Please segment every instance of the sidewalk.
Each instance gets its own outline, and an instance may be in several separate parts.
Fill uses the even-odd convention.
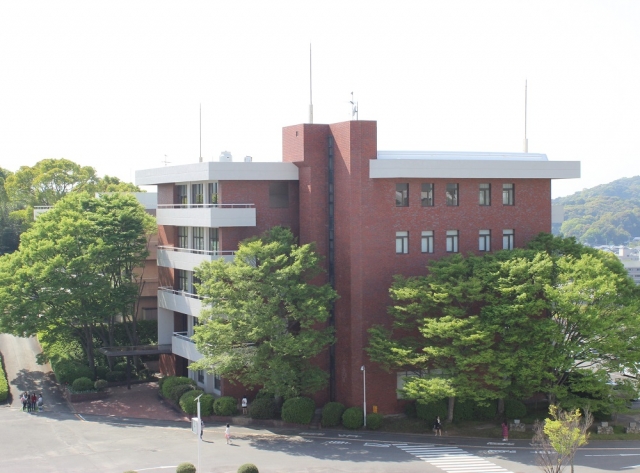
[[[136,384],[132,385],[130,390],[125,386],[120,386],[108,388],[109,396],[105,399],[100,400],[69,403],[73,410],[78,414],[148,419],[175,421],[190,421],[186,415],[178,413],[158,398],[158,382]]]

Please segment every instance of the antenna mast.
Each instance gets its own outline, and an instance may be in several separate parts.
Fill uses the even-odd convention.
[[[313,125],[313,114],[312,93],[312,55],[311,42],[310,45],[310,94],[309,115],[309,123]]]
[[[200,147],[199,162],[203,162],[201,147],[201,140],[202,136],[201,129],[201,102],[200,104],[200,124]]]
[[[352,106],[352,120],[355,115],[356,122],[359,118],[358,115],[358,102],[354,102],[353,97],[353,92],[351,92],[351,100],[350,102]]]
[[[524,124],[524,153],[528,153],[528,149],[527,128],[527,80],[525,80],[525,103]]]

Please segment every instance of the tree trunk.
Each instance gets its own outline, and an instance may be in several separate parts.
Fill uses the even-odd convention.
[[[455,396],[454,398],[453,396],[448,398],[448,411],[447,418],[448,422],[453,422],[453,418],[455,401]]]
[[[499,398],[497,407],[499,416],[502,417],[504,416],[505,406],[504,400],[503,398]]]

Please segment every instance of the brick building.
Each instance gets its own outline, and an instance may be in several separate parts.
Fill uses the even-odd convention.
[[[193,268],[201,262],[215,258],[231,258],[240,241],[276,225],[289,226],[302,244],[315,241],[317,250],[325,257],[326,280],[332,283],[340,295],[333,314],[337,343],[320,363],[331,373],[330,387],[316,396],[320,405],[332,398],[350,406],[363,403],[362,364],[367,370],[367,406],[377,406],[380,412],[391,413],[400,409],[397,397],[398,375],[381,370],[366,358],[367,330],[372,324],[390,324],[388,291],[394,274],[409,276],[424,274],[427,261],[454,253],[480,252],[522,246],[538,233],[551,231],[551,179],[579,178],[580,162],[551,162],[543,154],[379,151],[377,147],[377,124],[373,121],[352,121],[329,125],[303,124],[283,128],[283,162],[263,163],[222,161],[199,163],[137,171],[136,185],[158,185],[158,262],[160,287],[158,293],[159,344],[172,344],[172,355],[162,355],[161,365],[165,373],[189,375],[209,392],[235,396],[242,394],[237,386],[228,385],[212,374],[188,372],[188,361],[201,358],[190,338],[202,305],[193,288]]]

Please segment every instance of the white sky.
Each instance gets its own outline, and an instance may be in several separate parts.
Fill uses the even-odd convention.
[[[0,165],[13,171],[42,159],[64,157],[95,168],[101,176],[108,174],[132,182],[135,170],[162,166],[165,155],[172,164],[196,162],[199,155],[199,107],[202,103],[202,155],[206,161],[229,149],[237,161],[250,154],[257,161],[281,160],[281,127],[307,122],[309,97],[309,43],[313,44],[314,123],[334,123],[350,119],[350,91],[360,103],[360,119],[377,120],[379,150],[522,151],[524,130],[524,83],[528,80],[528,151],[546,153],[551,160],[581,160],[582,179],[554,181],[553,197],[638,174],[640,137],[640,1],[594,1],[426,1],[210,1],[0,1]]]

